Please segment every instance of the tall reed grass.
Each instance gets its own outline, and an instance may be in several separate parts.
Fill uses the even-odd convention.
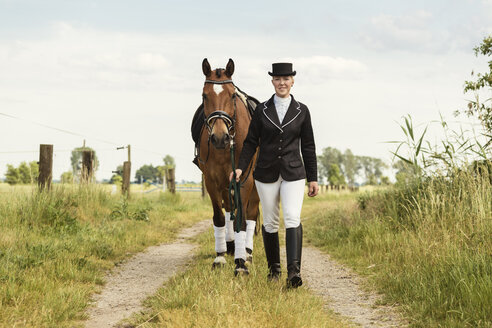
[[[386,190],[358,196],[356,207],[335,210],[323,213],[306,223],[307,240],[329,251],[343,261],[352,265],[360,272],[369,276],[374,286],[384,293],[386,302],[400,304],[413,327],[492,327],[492,177],[490,161],[487,157],[488,150],[468,139],[451,148],[453,142],[448,139],[442,142],[443,150],[429,147],[424,149],[423,135],[416,135],[411,123],[408,119],[402,127],[408,139],[400,145],[409,146],[411,153],[408,157],[396,156],[414,166],[415,178],[406,184],[400,184]],[[471,153],[482,156],[472,165],[468,165],[470,158],[459,153],[464,147]]]

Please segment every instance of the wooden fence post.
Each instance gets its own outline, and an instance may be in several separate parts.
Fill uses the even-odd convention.
[[[129,198],[130,194],[130,187],[131,167],[131,162],[129,161],[125,161],[123,167],[123,174],[122,191],[123,195],[124,195]]]
[[[84,183],[88,183],[92,182],[93,177],[94,157],[94,152],[89,150],[84,150],[83,152],[82,163],[81,182]]]
[[[45,189],[50,190],[51,188],[52,177],[53,157],[53,145],[41,144],[40,147],[39,170],[38,185],[41,190]]]
[[[176,190],[175,187],[175,168],[170,168],[166,171],[168,171],[167,178],[168,188],[170,192],[174,194]]]

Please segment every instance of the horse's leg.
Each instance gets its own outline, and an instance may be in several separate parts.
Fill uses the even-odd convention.
[[[246,236],[247,234],[246,229],[247,225],[246,221],[248,199],[252,189],[252,179],[248,179],[241,187],[241,201],[243,205],[242,208],[242,215],[243,219],[241,228],[239,232],[235,232],[235,264],[236,262],[235,274],[248,274],[249,272],[245,264],[247,259],[246,242]]]
[[[209,193],[211,199],[214,212],[213,218],[214,228],[215,245],[216,257],[214,260],[212,268],[214,268],[217,266],[222,266],[226,264],[226,260],[224,256],[227,250],[226,246],[225,233],[225,220],[224,215],[222,209],[222,199],[220,193],[216,192]],[[206,188],[209,190],[214,190],[217,188]]]
[[[234,249],[235,251],[234,242],[234,222],[230,220],[231,214],[231,209],[229,197],[228,190],[222,193],[222,195],[224,202],[225,218],[226,236],[227,254],[232,255],[234,255]]]
[[[247,261],[251,263],[253,258],[252,254],[253,252],[253,242],[257,221],[259,214],[259,197],[255,186],[253,182],[253,186],[248,200],[246,211],[246,243]]]

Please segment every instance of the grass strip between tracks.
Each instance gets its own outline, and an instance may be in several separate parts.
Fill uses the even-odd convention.
[[[286,270],[284,266],[282,278],[279,282],[267,282],[267,267],[261,235],[256,236],[254,243],[254,261],[249,267],[250,275],[234,277],[234,257],[227,256],[227,264],[223,268],[212,270],[211,267],[214,253],[215,255],[213,234],[211,230],[195,238],[200,246],[197,256],[185,272],[174,277],[154,296],[144,302],[150,309],[147,313],[138,315],[131,319],[129,327],[283,327],[346,327],[337,316],[324,310],[322,300],[303,287],[296,290],[290,290],[285,287]],[[285,247],[282,239],[280,246]]]

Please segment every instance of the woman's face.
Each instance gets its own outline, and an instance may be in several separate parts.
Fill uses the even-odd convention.
[[[274,85],[275,91],[278,97],[285,98],[289,96],[290,94],[290,90],[294,83],[294,80],[292,76],[274,76],[272,80],[272,84]]]

